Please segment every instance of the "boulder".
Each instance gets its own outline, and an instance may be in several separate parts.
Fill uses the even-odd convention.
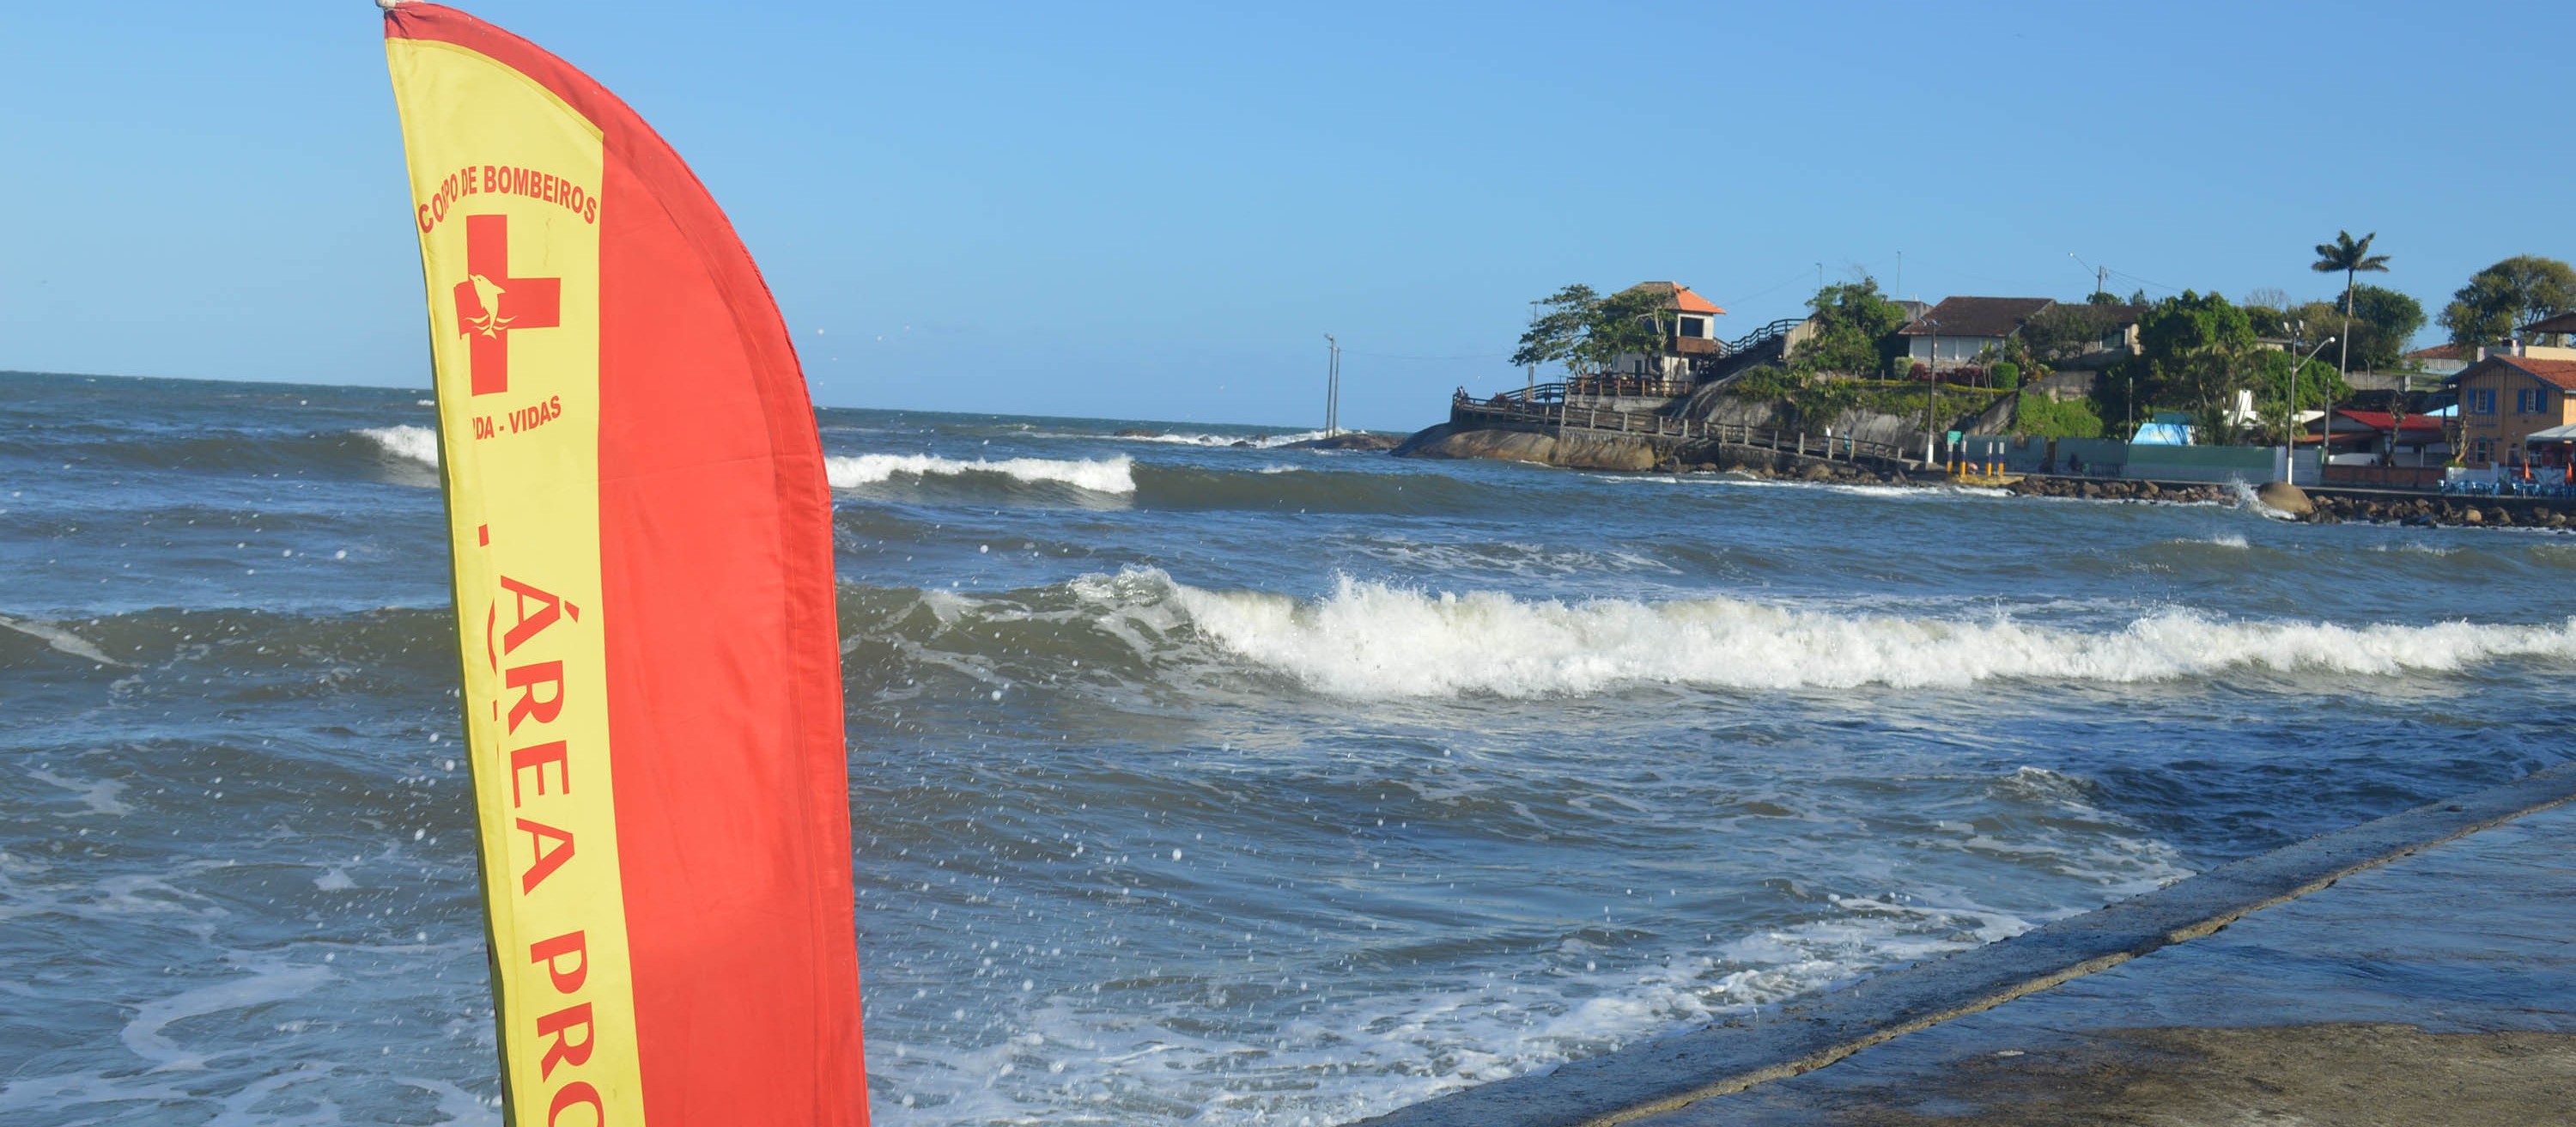
[[[2295,485],[2284,481],[2273,481],[2263,485],[2255,492],[2256,499],[2267,507],[2291,516],[2308,516],[2316,512],[2316,506],[2304,491]]]

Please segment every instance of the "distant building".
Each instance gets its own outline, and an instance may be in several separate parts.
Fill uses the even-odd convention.
[[[1612,375],[1681,383],[1691,380],[1693,366],[1713,360],[1725,353],[1725,345],[1717,336],[1716,319],[1727,312],[1677,281],[1643,282],[1621,293],[1640,291],[1663,298],[1658,307],[1665,345],[1657,356],[1650,357],[1637,353],[1621,353],[1612,360]]]
[[[2457,345],[2445,344],[2407,352],[2403,358],[2422,372],[2438,376],[2450,376],[2466,368],[2476,358]]]
[[[2524,326],[2518,331],[2515,351],[2521,355],[2547,359],[2576,360],[2576,311],[2569,311]]]
[[[1988,362],[2032,317],[2055,303],[2048,298],[1954,297],[1944,299],[1918,319],[1897,331],[1910,361],[1936,372]]]
[[[2475,467],[2518,464],[2529,459],[2527,440],[2533,433],[2576,423],[2576,409],[2571,409],[2571,392],[2576,392],[2576,349],[2551,348],[2568,354],[2563,358],[2491,352],[2444,381],[2458,392],[2455,448],[2465,465]]]
[[[2452,452],[2446,418],[2424,413],[2407,413],[2392,445],[2391,430],[2398,424],[2391,412],[2348,409],[2335,410],[2330,427],[2324,428],[2330,465],[2341,466],[2385,464],[2404,467],[2441,466]],[[2300,445],[2312,449],[2318,435],[2314,432],[2300,436]]]

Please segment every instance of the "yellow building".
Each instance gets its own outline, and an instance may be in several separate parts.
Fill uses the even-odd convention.
[[[2463,463],[2469,467],[2514,466],[2528,460],[2527,438],[2535,432],[2576,423],[2576,359],[2543,358],[2525,355],[2490,354],[2445,381],[2459,390],[2457,421],[2459,439],[2453,445]]]

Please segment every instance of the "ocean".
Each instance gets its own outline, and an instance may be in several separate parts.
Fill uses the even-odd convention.
[[[1887,967],[1999,939],[2284,843],[2560,762],[2576,708],[2576,538],[2534,532],[2289,524],[2246,507],[2040,500],[1978,490],[1796,484],[1731,476],[1628,476],[1286,448],[1298,428],[823,409],[834,495],[872,1112],[880,1124],[1329,1124],[1760,1009]],[[0,374],[0,1120],[13,1124],[494,1124],[500,1119],[428,395],[426,391]]]

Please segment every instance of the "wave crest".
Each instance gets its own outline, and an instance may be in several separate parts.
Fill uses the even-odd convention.
[[[1342,577],[1331,596],[1310,602],[1268,593],[1211,591],[1174,582],[1158,571],[1133,570],[1112,581],[1076,585],[1092,598],[1165,603],[1182,611],[1195,631],[1224,651],[1333,695],[1367,698],[1452,696],[1477,692],[1509,697],[1591,694],[1627,685],[1666,684],[1732,689],[1961,687],[1992,679],[2043,679],[2127,683],[2206,676],[2240,668],[2378,675],[2455,669],[2511,655],[2576,658],[2576,620],[2552,626],[2481,625],[2459,622],[2414,626],[2219,621],[2187,610],[2151,614],[2110,633],[2028,625],[2003,617],[1977,621],[1797,610],[1722,597],[1661,602],[1524,600],[1496,592],[1430,594]]]
[[[433,428],[404,424],[385,427],[359,429],[357,433],[373,441],[385,454],[435,470],[439,461],[438,436]]]
[[[826,457],[826,477],[833,488],[850,489],[886,482],[899,475],[918,477],[979,475],[999,475],[1027,483],[1053,482],[1099,493],[1132,494],[1136,488],[1131,459],[1124,456],[1095,460],[1016,458],[994,461],[963,461],[931,455],[868,454],[849,457]]]

